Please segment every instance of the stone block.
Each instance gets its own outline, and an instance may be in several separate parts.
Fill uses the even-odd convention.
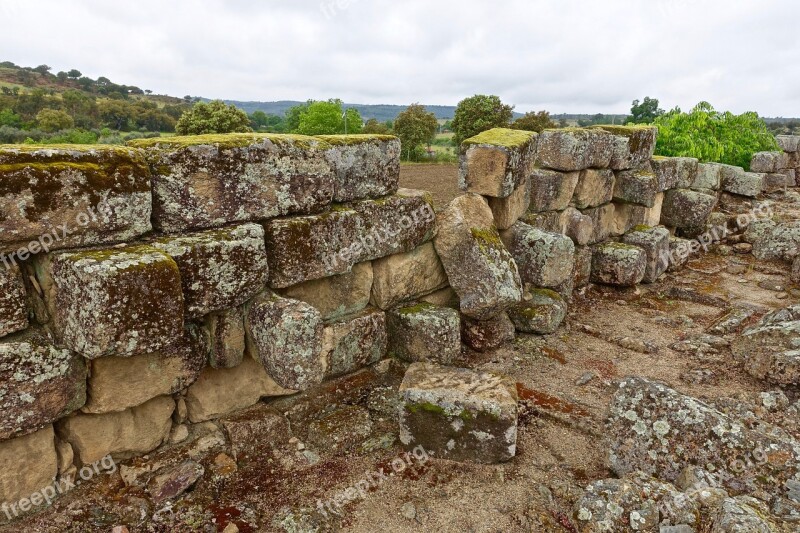
[[[642,168],[652,157],[655,149],[658,132],[657,127],[640,125],[632,126],[600,125],[590,129],[601,129],[613,135],[612,148],[612,156],[608,167],[614,170],[625,170]]]
[[[53,426],[50,425],[34,433],[17,438],[0,442],[0,501],[8,506],[0,516],[0,522],[20,516],[32,508],[30,499],[33,494],[53,485],[53,481],[58,473],[58,466]],[[22,509],[19,503],[24,499],[23,505],[29,509]]]
[[[482,321],[475,320],[468,317],[463,317],[461,321],[461,337],[464,343],[471,348],[479,352],[485,352],[494,350],[515,339],[515,327],[508,314],[504,312],[490,319]]]
[[[368,135],[322,135],[317,137],[332,146],[324,153],[333,170],[335,178],[333,202],[346,202],[371,198],[377,198],[396,193],[399,185],[400,169],[400,139],[389,135]]]
[[[460,308],[458,296],[452,287],[447,287],[445,288],[420,298],[420,302],[428,303],[443,307],[448,307],[454,309]]]
[[[800,255],[800,221],[782,223],[772,226],[765,224],[766,228],[762,237],[756,239],[753,243],[753,255],[760,260],[777,260],[792,261]]]
[[[747,372],[759,379],[782,386],[800,383],[800,346],[797,341],[800,336],[800,305],[795,305],[768,314],[756,324],[748,328],[734,340],[731,347],[733,354],[742,361]]]
[[[613,171],[609,169],[588,169],[580,172],[578,182],[572,200],[572,204],[576,207],[581,209],[596,207],[612,201],[615,181],[615,176]]]
[[[790,135],[778,135],[776,139],[779,146],[784,152],[790,153],[794,153],[800,151],[800,136]]]
[[[695,179],[692,183],[690,188],[697,190],[700,189],[705,189],[717,191],[721,188],[721,181],[722,169],[721,165],[714,163],[699,163]]]
[[[503,232],[502,239],[518,266],[521,280],[526,283],[530,283],[536,286],[551,288],[557,287],[571,277],[573,271],[575,246],[571,239],[563,235],[541,231],[522,222],[518,222],[510,229]]]
[[[659,224],[662,216],[662,211],[665,193],[659,193],[656,197],[654,205],[651,209],[640,205],[620,203],[614,203],[614,216],[613,225],[610,231],[610,235],[620,236],[628,232],[635,227],[641,225],[654,226]]]
[[[794,260],[790,278],[792,282],[796,284],[800,284],[800,257],[798,257]]]
[[[607,240],[614,230],[615,224],[615,205],[611,203],[599,207],[582,210],[583,214],[591,218],[593,226],[593,234],[588,244],[595,244]]]
[[[232,368],[237,366],[242,362],[246,348],[246,333],[243,307],[241,307],[207,315],[204,319],[205,334],[209,340],[208,357],[208,364],[213,368]]]
[[[313,449],[318,451],[322,454],[329,455],[346,454],[360,445],[369,437],[372,431],[372,423],[369,411],[361,406],[346,405],[309,423],[307,441]]]
[[[666,192],[661,215],[661,223],[669,227],[702,231],[705,227],[710,216],[717,203],[716,196],[711,195],[687,189],[674,189]]]
[[[420,303],[394,309],[386,314],[389,336],[389,354],[411,362],[431,361],[444,365],[450,365],[459,356],[461,347],[460,315],[455,309],[424,303]]]
[[[0,266],[0,338],[9,334],[26,329],[29,324],[26,306],[26,294],[20,270],[17,265]]]
[[[493,214],[496,227],[500,230],[509,228],[527,212],[530,206],[531,200],[531,179],[525,179],[514,191],[511,195],[505,198],[487,197],[488,202]]]
[[[794,179],[790,185],[789,183],[789,177],[784,173],[768,173],[763,175],[763,183],[762,192],[767,193],[771,193],[783,191],[786,191],[788,186],[794,186]]]
[[[433,243],[426,243],[410,252],[398,254],[373,261],[373,275],[372,294],[370,302],[377,307],[387,310],[399,304],[420,298],[448,285],[448,279]]]
[[[591,281],[595,283],[620,286],[634,286],[642,281],[645,275],[647,267],[647,259],[644,250],[638,247],[620,243],[611,242],[596,245],[593,250]]]
[[[343,274],[328,277],[304,282],[279,291],[285,297],[305,302],[313,306],[321,313],[323,320],[330,320],[361,311],[369,304],[373,285],[374,273],[373,263],[363,262],[353,266],[351,271]]]
[[[506,378],[489,372],[477,372],[466,369],[444,367],[429,363],[414,363],[409,368],[400,387],[402,402],[400,417],[400,440],[409,450],[421,445],[429,454],[442,459],[483,463],[496,463],[511,460],[516,454],[517,426],[517,393],[515,384]]]
[[[670,231],[663,227],[639,227],[624,236],[623,242],[640,248],[645,252],[646,260],[646,268],[644,276],[642,283],[654,283],[668,268],[669,245]]]
[[[573,279],[573,288],[580,288],[590,284],[591,273],[592,253],[592,248],[589,246],[576,246],[575,255],[575,265]]]
[[[554,333],[566,317],[567,311],[567,303],[557,292],[547,289],[529,289],[525,294],[523,301],[510,309],[508,313],[517,331],[532,334],[545,335]]]
[[[677,237],[672,236],[669,241],[669,252],[667,272],[675,272],[681,270],[688,262],[692,253],[692,243],[697,242]]]
[[[663,192],[675,188],[690,188],[697,177],[699,160],[695,158],[683,157],[668,157],[656,156],[650,161],[655,175],[658,181],[659,192]]]
[[[329,379],[351,373],[365,367],[376,363],[386,357],[388,337],[385,313],[381,310],[368,308],[356,314],[325,323],[321,353],[321,357],[326,369],[324,377]]]
[[[608,168],[615,150],[615,141],[612,135],[603,130],[597,129],[562,128],[545,130],[539,134],[537,146],[537,164],[543,167],[568,172],[582,170],[589,168]]]
[[[531,199],[529,210],[533,212],[552,211],[559,211],[565,209],[569,204],[572,198],[579,180],[581,172],[562,172],[545,169],[536,169],[531,175]]]
[[[532,132],[502,128],[494,128],[464,141],[460,157],[459,174],[459,185],[462,191],[498,198],[507,198],[528,178],[534,159],[537,135]]]
[[[784,152],[776,152],[766,151],[754,153],[751,160],[750,171],[756,173],[774,173],[783,168],[786,168],[788,162],[788,158]]]
[[[764,174],[749,173],[738,167],[727,165],[722,165],[721,182],[721,187],[723,191],[737,195],[755,198],[761,194],[763,188]]]
[[[617,171],[613,197],[616,202],[628,203],[650,207],[654,207],[657,196],[662,191],[655,175],[645,170],[635,170],[633,171]]]

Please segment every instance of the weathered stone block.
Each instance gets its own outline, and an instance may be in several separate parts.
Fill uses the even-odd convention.
[[[670,231],[663,227],[642,227],[635,228],[633,232],[626,234],[623,239],[624,243],[641,248],[645,252],[646,260],[646,267],[644,277],[641,282],[648,283],[654,283],[668,268],[669,247]]]
[[[398,188],[400,172],[400,138],[388,135],[323,135],[317,136],[332,147],[324,152],[334,172],[335,180],[333,202],[347,202],[370,198],[377,198],[395,193]]]
[[[615,149],[613,136],[605,131],[597,129],[564,128],[545,130],[539,136],[537,146],[537,164],[543,167],[567,172],[581,170],[589,168],[604,168],[608,167]]]
[[[213,368],[232,368],[239,365],[242,361],[246,350],[246,333],[244,315],[244,309],[241,307],[207,315],[204,320],[204,326],[209,343],[208,354],[208,364]]]
[[[579,180],[580,172],[562,172],[545,169],[536,169],[531,176],[531,200],[529,208],[532,212],[553,211],[559,211],[564,209],[569,205]]]
[[[745,369],[756,378],[780,385],[800,384],[800,322],[800,304],[769,313],[757,324],[745,330],[732,344],[732,352],[744,362]]]
[[[788,176],[784,173],[769,173],[763,175],[763,183],[762,192],[769,193],[784,191],[790,186]],[[794,181],[792,180],[791,186],[794,186]]]
[[[616,172],[616,178],[613,196],[614,200],[621,202],[642,205],[646,207],[654,207],[657,195],[662,191],[655,175],[645,170],[634,170],[632,171],[620,171]]]
[[[433,305],[455,309],[459,309],[459,300],[458,296],[452,287],[447,287],[445,288],[420,298],[421,302],[433,304]]]
[[[531,200],[531,179],[525,179],[522,184],[517,187],[511,195],[505,198],[487,197],[488,202],[493,214],[495,222],[495,226],[500,230],[509,228],[527,212],[530,206]]]
[[[607,240],[611,234],[615,226],[615,208],[614,204],[610,203],[596,208],[582,210],[583,214],[591,218],[593,225],[593,234],[588,244],[595,244]]]
[[[111,355],[124,357],[155,352],[169,345],[182,334],[184,319],[180,273],[177,265],[169,256],[152,247],[142,245],[113,249],[94,251],[60,252],[47,257],[40,266],[41,284],[47,292],[51,315],[60,340],[66,346],[90,359]]]
[[[544,232],[519,221],[510,229],[503,232],[502,239],[518,266],[522,281],[536,286],[550,288],[557,287],[572,276],[574,265],[574,256],[575,246],[572,240],[560,234]]]
[[[721,165],[713,163],[700,163],[698,166],[697,173],[695,179],[691,184],[691,188],[696,190],[701,189],[708,189],[716,191],[720,189],[721,185],[721,179],[722,169]]]
[[[692,253],[692,243],[697,242],[673,236],[669,241],[669,245],[668,272],[673,272],[678,271],[684,267],[688,262]]]
[[[15,265],[6,266],[0,267],[0,337],[25,329],[29,324],[25,300],[26,296],[24,286],[19,267]]]
[[[374,272],[373,264],[369,262],[355,264],[351,271],[343,274],[305,282],[280,291],[283,296],[308,303],[317,309],[321,313],[323,320],[330,320],[361,311],[369,304],[371,292],[373,285]]]
[[[75,146],[64,147],[11,146],[0,149],[0,252],[12,252],[24,247],[21,252],[15,253],[15,260],[26,260],[28,255],[59,249],[119,242],[134,238],[151,230],[151,195],[150,172],[142,155],[135,150],[119,147]]]
[[[432,243],[426,243],[410,252],[394,255],[374,261],[373,266],[373,279],[371,303],[377,307],[387,310],[401,303],[416,299],[447,286],[448,280],[444,268]]]
[[[0,523],[21,515],[27,510],[21,508],[18,504],[23,498],[30,504],[31,495],[53,485],[53,480],[58,472],[58,466],[53,427],[50,425],[34,433],[13,439],[0,442],[0,501],[8,505],[8,509],[0,517]],[[11,505],[16,505],[16,510],[12,509]]]
[[[396,308],[386,314],[389,334],[389,353],[406,361],[415,362],[429,361],[445,365],[451,364],[460,353],[461,344],[460,323],[460,314],[454,309],[423,303]]]
[[[779,147],[785,152],[792,153],[800,151],[800,136],[790,135],[779,135],[776,137]]]
[[[612,170],[608,169],[588,169],[580,172],[579,179],[571,203],[580,209],[595,207],[608,203],[612,200],[615,181],[615,176]]]
[[[751,172],[760,173],[774,173],[783,168],[786,168],[788,162],[788,158],[784,152],[760,152],[753,154],[750,167]]]
[[[381,310],[368,308],[358,313],[325,323],[321,353],[321,358],[326,369],[324,377],[328,379],[354,372],[362,368],[378,362],[386,356],[387,350],[387,330],[385,313]]]
[[[752,197],[754,198],[761,194],[763,188],[764,174],[749,173],[738,167],[727,165],[722,165],[721,180],[721,187],[723,191],[742,196]]]
[[[334,194],[335,174],[326,156],[330,144],[312,137],[248,133],[147,139],[131,141],[130,145],[143,148],[153,173],[153,222],[156,229],[169,233],[222,226],[230,223],[259,221],[290,214],[314,214],[330,206]]]
[[[641,225],[654,226],[659,224],[661,219],[665,193],[659,193],[656,197],[654,206],[650,208],[640,205],[621,203],[614,203],[614,215],[613,224],[609,234],[616,236],[620,236],[628,232],[635,227]]]
[[[514,325],[518,331],[532,334],[545,335],[554,333],[566,317],[567,311],[567,303],[557,292],[546,289],[531,289],[525,293],[523,302],[511,308],[508,313]]]
[[[652,157],[655,149],[658,132],[657,127],[649,126],[626,126],[605,125],[592,127],[592,129],[600,129],[613,134],[612,149],[612,156],[608,167],[614,170],[638,169],[647,164]]]
[[[372,432],[372,421],[368,410],[360,406],[346,405],[309,423],[307,441],[314,449],[325,455],[344,454],[364,443]]]
[[[77,466],[93,463],[110,454],[116,461],[151,452],[167,440],[172,424],[171,418],[175,407],[175,401],[170,396],[162,396],[151,400],[144,404],[122,412],[103,414],[80,414],[63,419],[56,424],[56,432],[61,439],[71,444],[74,451]]]
[[[434,243],[451,285],[459,296],[461,312],[472,318],[481,319],[491,318],[521,299],[521,283],[517,267],[511,255],[503,244],[493,224],[492,213],[483,197],[472,194],[467,194],[454,199],[446,209],[439,214],[439,232]]]
[[[674,189],[666,192],[661,215],[661,223],[667,226],[675,228],[701,230],[705,227],[709,217],[717,204],[716,196],[711,195],[687,189]]]
[[[464,317],[461,322],[461,337],[464,343],[471,348],[479,352],[484,352],[494,350],[506,343],[515,340],[515,327],[508,314],[504,312],[490,319],[484,321],[480,321]]]
[[[794,261],[791,273],[791,281],[796,284],[800,284],[800,257],[796,257]]]
[[[464,141],[460,158],[459,184],[462,191],[500,198],[508,197],[528,178],[534,159],[537,134],[530,132],[500,128],[494,128]]]
[[[573,207],[569,207],[562,211],[552,211],[537,213],[528,213],[519,220],[532,227],[546,232],[563,234],[572,239],[576,245],[585,245],[592,241],[594,234],[594,224],[591,217],[582,213]]]
[[[794,187],[798,185],[798,178],[796,169],[792,168],[788,169],[779,170],[778,173],[783,173],[786,177],[787,187]]]
[[[597,283],[621,286],[633,286],[641,282],[644,278],[647,266],[647,259],[644,250],[635,246],[619,243],[610,242],[596,245],[593,250],[591,281]]]
[[[775,225],[765,222],[763,235],[753,241],[753,255],[760,260],[773,260],[778,259],[786,261],[792,261],[800,255],[800,221],[794,221]]]
[[[81,356],[65,349],[56,348],[43,332],[25,332],[8,338],[0,343],[0,397],[4,403],[0,419],[0,440],[31,433],[80,408],[86,402],[86,364]]]
[[[323,322],[319,311],[304,302],[282,298],[274,294],[265,293],[254,300],[249,306],[246,318],[247,348],[253,358],[261,362],[271,377],[282,387],[293,390],[305,390],[322,382],[325,372],[325,362],[319,357],[322,346]]]
[[[420,446],[435,457],[459,461],[471,461],[481,463],[496,463],[510,460],[516,455],[517,423],[517,394],[515,384],[508,379],[492,373],[445,367],[428,363],[414,363],[409,368],[400,387],[403,403],[400,414],[400,440],[409,449]]]
[[[592,253],[592,248],[589,246],[576,246],[575,255],[575,265],[573,279],[573,288],[580,288],[590,284],[591,273]]]
[[[239,306],[263,290],[267,283],[268,267],[263,227],[255,223],[212,230],[186,236],[166,237],[153,241],[151,245],[169,255],[177,264],[180,271],[187,318],[197,318],[213,312]]]
[[[655,175],[658,181],[659,192],[661,192],[676,188],[689,188],[695,180],[697,176],[698,166],[699,161],[695,158],[681,157],[668,157],[656,156],[650,161]]]

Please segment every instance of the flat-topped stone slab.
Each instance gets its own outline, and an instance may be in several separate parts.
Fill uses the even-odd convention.
[[[466,140],[462,144],[462,153],[460,157],[459,178],[459,187],[464,191],[499,198],[506,198],[526,180],[534,161],[537,133],[503,128],[494,128]]]
[[[608,132],[614,136],[612,143],[612,156],[608,167],[614,170],[641,169],[652,157],[655,149],[658,133],[658,128],[653,126],[635,125],[629,126],[601,125],[592,127],[589,129],[598,129]]]
[[[608,168],[614,152],[614,137],[603,130],[596,129],[570,128],[546,129],[538,135],[536,164],[545,168],[568,172],[582,170],[589,168]]]
[[[397,308],[387,313],[389,340],[389,354],[411,362],[428,361],[448,365],[460,354],[460,316],[458,310],[425,303],[418,303]]]
[[[359,134],[355,135],[322,135],[317,137],[331,146],[326,152],[326,157],[333,168],[335,179],[333,202],[344,202],[372,198],[377,198],[396,193],[399,186],[400,168],[400,139],[390,135],[378,135]]]

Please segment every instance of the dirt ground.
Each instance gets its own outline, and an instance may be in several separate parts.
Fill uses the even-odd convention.
[[[787,265],[756,262],[752,256],[725,252],[697,254],[682,271],[665,275],[658,283],[622,290],[594,285],[576,292],[567,320],[555,334],[543,337],[520,335],[512,344],[490,353],[463,352],[458,366],[501,372],[517,381],[522,404],[517,458],[502,465],[477,465],[405,456],[398,444],[394,417],[395,391],[404,370],[400,363],[387,361],[358,374],[326,385],[321,394],[266,403],[258,409],[286,414],[296,431],[290,441],[280,432],[257,433],[237,454],[229,443],[210,440],[207,435],[220,433],[214,424],[205,424],[192,443],[137,461],[137,465],[162,457],[196,457],[206,471],[194,489],[173,504],[151,505],[140,488],[125,486],[118,472],[68,494],[44,512],[0,531],[110,531],[114,525],[126,524],[130,531],[233,531],[232,522],[239,531],[456,532],[575,532],[571,509],[589,481],[610,477],[603,427],[607,409],[619,379],[633,374],[659,380],[684,393],[707,400],[753,394],[770,388],[746,374],[725,345],[705,352],[684,351],[682,341],[702,335],[734,306],[746,304],[757,307],[751,322],[771,310],[800,301],[800,288],[789,285]],[[334,412],[346,405],[368,410],[372,425],[346,418],[327,444],[310,445],[302,429],[321,412]],[[455,193],[452,168],[435,166],[428,185],[422,182],[425,167],[403,167],[402,186],[433,189],[439,203]],[[323,504],[363,480],[370,480],[382,469],[387,476],[332,514]],[[800,196],[795,191],[775,208],[786,217],[800,218]],[[399,458],[412,465],[393,473],[392,463]],[[787,390],[792,402],[798,398],[797,391]]]
[[[435,207],[437,211],[446,206],[450,201],[461,193],[458,187],[458,166],[454,164],[401,164],[400,186],[404,188],[417,189],[429,191],[433,194]]]

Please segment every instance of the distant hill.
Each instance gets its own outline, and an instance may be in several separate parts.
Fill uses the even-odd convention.
[[[395,119],[397,115],[406,109],[407,105],[377,104],[362,104],[344,103],[343,107],[356,109],[365,121],[372,118],[382,122]],[[250,114],[258,110],[268,114],[282,116],[289,108],[306,102],[298,101],[270,101],[266,102],[250,101],[224,100],[228,104],[232,104]],[[455,111],[455,106],[445,106],[429,105],[425,108],[436,115],[437,119],[448,120],[453,118]]]

